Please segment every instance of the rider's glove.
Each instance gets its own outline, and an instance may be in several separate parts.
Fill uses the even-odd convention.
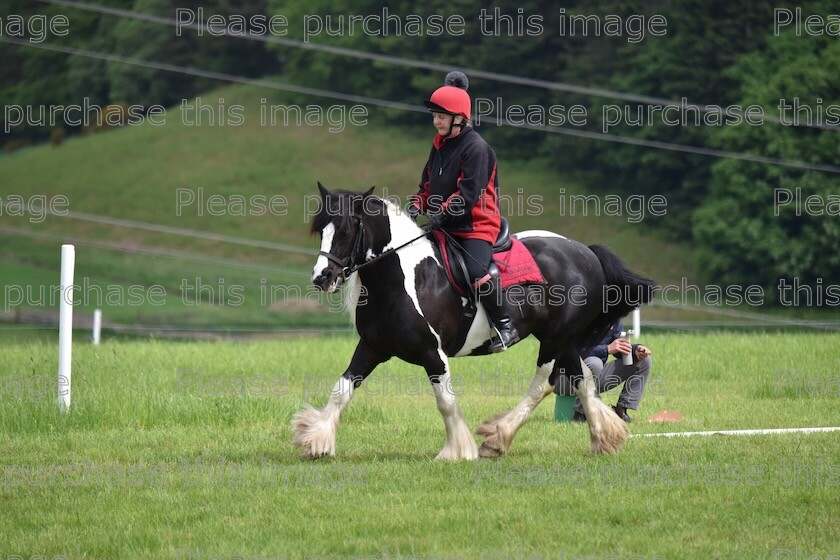
[[[440,229],[443,225],[445,221],[446,216],[441,212],[436,213],[428,215],[428,221],[425,228],[429,231]]]

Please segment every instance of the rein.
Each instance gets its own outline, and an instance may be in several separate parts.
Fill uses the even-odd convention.
[[[352,260],[357,251],[364,249],[364,229],[361,218],[357,217],[358,225],[358,232],[355,237],[353,248],[349,256],[343,259],[325,251],[319,251],[319,254],[325,257],[342,268],[342,275],[345,281],[351,275],[361,269],[393,253],[426,236],[429,232],[425,231],[420,235],[396,247],[389,249],[365,262],[354,264]]]

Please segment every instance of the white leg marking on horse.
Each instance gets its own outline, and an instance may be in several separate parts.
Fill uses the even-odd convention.
[[[427,321],[429,330],[435,338],[439,357],[445,368],[445,372],[440,378],[439,383],[433,384],[437,406],[442,415],[446,430],[446,442],[444,448],[437,456],[437,460],[474,460],[478,458],[478,450],[474,439],[457,404],[451,384],[448,359],[442,348],[439,335]],[[424,317],[420,304],[416,286],[416,268],[424,259],[436,257],[432,245],[426,238],[422,238],[396,252],[404,277],[404,289],[419,315]],[[422,231],[410,220],[398,217],[399,209],[388,202],[391,240],[385,249],[399,246],[420,235]]]
[[[300,448],[302,459],[315,459],[326,456],[335,456],[336,448],[336,437],[340,416],[351,400],[354,390],[353,382],[342,376],[337,381],[323,410],[319,410],[307,404],[304,409],[296,414],[292,420],[291,427],[293,438],[293,445]]]
[[[551,361],[538,366],[533,380],[524,398],[519,402],[515,408],[507,413],[495,415],[478,428],[477,433],[485,438],[480,450],[481,457],[496,457],[507,452],[517,432],[528,419],[535,408],[553,389],[548,380],[554,366],[555,360]]]
[[[440,379],[440,383],[433,384],[437,407],[443,418],[446,430],[446,442],[442,451],[437,455],[436,459],[453,461],[464,460],[474,460],[478,458],[478,449],[474,439],[466,423],[463,415],[456,401],[455,395],[452,387],[450,374],[446,372]]]
[[[335,226],[330,222],[322,231],[321,251],[329,253],[331,248],[335,233]],[[329,264],[329,260],[324,255],[319,255],[313,268],[313,274],[311,278],[313,282],[323,271]]]
[[[616,415],[613,409],[605,404],[601,399],[596,396],[596,390],[593,375],[582,359],[581,364],[583,372],[583,378],[578,384],[576,391],[585,413],[590,434],[592,454],[609,454],[617,452],[629,435],[625,422]]]

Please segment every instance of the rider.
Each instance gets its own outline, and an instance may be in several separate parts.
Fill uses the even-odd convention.
[[[492,257],[492,246],[499,233],[501,217],[498,208],[498,179],[495,152],[470,125],[471,100],[467,91],[468,79],[462,72],[450,72],[445,79],[445,85],[437,89],[424,103],[433,114],[433,124],[437,131],[429,157],[423,171],[418,193],[412,197],[407,211],[414,218],[421,213],[428,215],[428,229],[443,229],[453,237],[467,254],[465,261],[473,287],[499,335],[492,340],[489,348],[489,352],[501,352],[519,340],[519,336],[502,302],[498,275],[489,274]]]

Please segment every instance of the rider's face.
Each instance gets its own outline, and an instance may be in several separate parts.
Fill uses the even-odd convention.
[[[453,121],[453,116],[445,113],[433,112],[433,124],[439,135],[443,136],[447,136],[449,133],[451,125]]]

